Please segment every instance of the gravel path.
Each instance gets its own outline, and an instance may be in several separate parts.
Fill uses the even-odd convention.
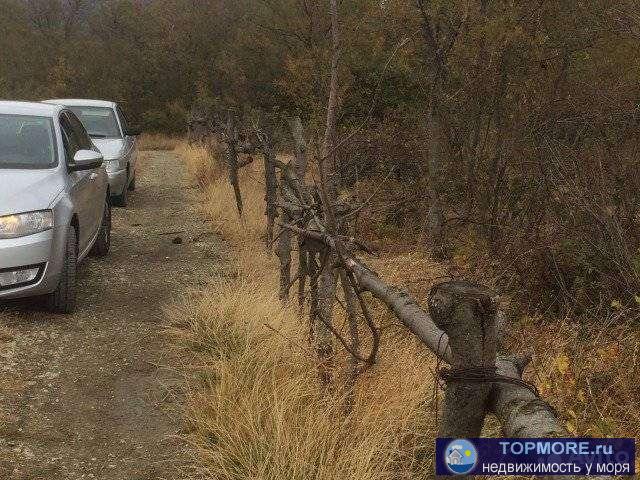
[[[0,480],[36,479],[173,480],[188,478],[188,455],[178,437],[180,425],[175,412],[180,400],[180,381],[171,366],[177,363],[163,343],[162,330],[167,324],[163,309],[178,299],[187,288],[201,284],[221,271],[219,243],[193,208],[193,190],[188,184],[184,166],[174,153],[149,151],[145,156],[137,190],[130,198],[128,209],[114,209],[114,227],[111,254],[103,260],[89,259],[80,267],[78,311],[72,317],[53,316],[30,304],[0,305]]]

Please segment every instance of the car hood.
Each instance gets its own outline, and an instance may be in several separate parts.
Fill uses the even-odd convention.
[[[15,169],[0,169],[0,216],[18,213],[47,209],[64,187],[63,180],[55,169],[39,170]]]
[[[108,160],[118,158],[123,154],[125,143],[123,139],[114,139],[92,138],[94,144],[100,151],[105,159]]]

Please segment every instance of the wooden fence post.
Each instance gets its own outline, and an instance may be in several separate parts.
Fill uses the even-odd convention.
[[[495,375],[496,347],[497,342],[495,326],[496,308],[490,291],[486,287],[468,282],[457,281],[443,283],[433,287],[429,295],[429,310],[434,321],[448,336],[452,359],[452,369],[444,375],[447,385],[443,410],[438,436],[450,438],[471,438],[480,436],[485,417],[488,410],[489,399],[492,389],[491,376]]]
[[[279,281],[280,285],[279,292],[279,299],[284,302],[288,300],[291,283],[291,266],[292,236],[291,231],[281,226],[278,235],[276,249],[276,253],[279,259],[280,269]],[[290,213],[282,208],[280,215],[282,223],[286,225],[292,221],[292,217]],[[281,195],[288,187],[285,180],[285,173],[281,172],[280,186]]]
[[[236,204],[239,215],[242,217],[243,205],[238,175],[239,168],[237,148],[238,136],[234,113],[230,110],[227,117],[226,134],[226,143],[227,145],[226,152],[229,180],[233,188],[236,201]]]
[[[267,248],[271,248],[274,237],[274,228],[275,220],[278,215],[277,208],[277,194],[278,182],[276,174],[276,156],[272,142],[272,136],[265,133],[260,132],[258,136],[261,144],[264,162],[265,188],[265,200],[266,208],[265,212],[267,219],[267,229],[266,242]]]

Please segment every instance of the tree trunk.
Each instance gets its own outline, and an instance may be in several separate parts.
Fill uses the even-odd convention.
[[[429,147],[428,151],[429,155],[427,163],[429,180],[429,185],[427,193],[430,203],[424,226],[425,241],[428,247],[433,251],[438,250],[443,243],[444,223],[444,215],[440,198],[439,187],[439,180],[442,174],[441,167],[443,163],[444,149],[443,141],[440,123],[437,115],[434,111],[435,107],[431,105],[427,120],[427,124]]]
[[[334,209],[335,201],[337,197],[335,173],[336,159],[335,145],[338,99],[338,70],[340,54],[340,37],[338,11],[338,0],[329,0],[331,21],[332,43],[331,79],[329,87],[325,136],[319,166],[321,179],[320,194],[322,200],[325,224],[329,231],[335,233],[337,226]],[[314,323],[316,346],[320,359],[321,367],[326,373],[320,377],[327,381],[331,380],[329,370],[333,360],[332,332],[327,325],[333,325],[333,309],[335,300],[336,284],[336,275],[334,271],[334,265],[335,255],[333,251],[328,250],[321,261],[318,288],[319,293],[317,314]]]
[[[290,119],[289,123],[294,141],[295,154],[294,159],[294,170],[297,180],[300,185],[299,188],[306,191],[305,179],[307,170],[307,145],[304,134],[301,118],[297,116]],[[301,313],[304,306],[305,297],[306,279],[308,275],[307,266],[307,252],[303,242],[299,240],[298,245],[298,270],[297,274],[298,280],[298,302],[299,310]]]
[[[306,280],[309,275],[308,266],[308,253],[304,245],[304,242],[300,240],[298,243],[298,305],[299,315],[302,316],[305,300]]]
[[[324,297],[328,293],[323,289],[327,286],[322,286],[319,281],[322,277],[322,271],[324,268],[316,262],[316,254],[310,254],[308,258],[308,267],[310,279],[310,329],[312,342],[314,343],[318,357],[318,373],[321,384],[323,388],[328,388],[332,379],[333,353],[332,338],[332,333],[324,322],[327,322],[324,311],[326,307]]]
[[[447,382],[443,412],[438,438],[472,438],[480,436],[488,408],[488,403],[493,384],[491,378],[495,373],[496,349],[496,338],[495,323],[496,309],[490,291],[485,287],[473,283],[456,281],[444,283],[434,286],[429,295],[429,309],[436,324],[447,333],[452,354],[450,377],[446,378]],[[475,377],[489,379],[484,381],[469,381],[468,377]]]

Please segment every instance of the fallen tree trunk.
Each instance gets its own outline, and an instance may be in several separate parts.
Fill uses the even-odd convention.
[[[491,407],[501,423],[505,436],[518,438],[553,437],[568,437],[568,432],[547,403],[541,400],[535,391],[517,383],[495,383]],[[515,357],[498,356],[496,363],[497,374],[517,381],[522,378],[522,373],[529,360],[521,360]]]
[[[497,375],[505,378],[512,379],[514,383],[503,381],[494,384],[491,401],[489,406],[500,422],[505,437],[520,438],[536,438],[571,437],[565,426],[548,403],[541,399],[535,390],[522,382],[522,374],[530,359],[499,355],[496,361]],[[598,480],[613,480],[613,476],[592,476],[587,478]],[[578,476],[563,476],[568,480],[576,480],[584,477]],[[545,480],[554,480],[555,476],[542,476],[537,478]]]

